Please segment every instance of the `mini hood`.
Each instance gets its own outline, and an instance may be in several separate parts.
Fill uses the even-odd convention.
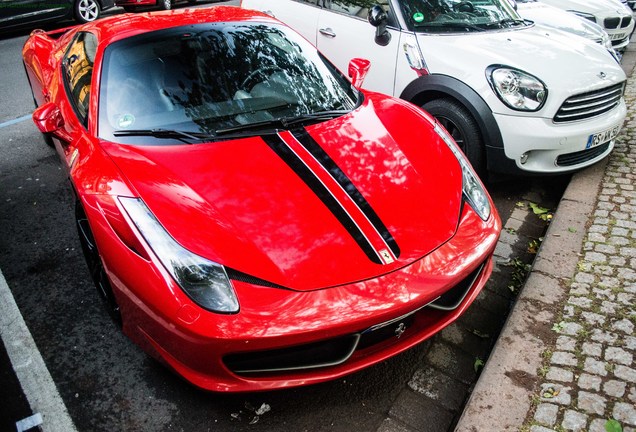
[[[310,290],[362,280],[386,273],[408,264],[429,253],[450,239],[456,231],[462,205],[462,173],[457,159],[434,131],[427,116],[403,102],[370,93],[362,106],[350,114],[328,121],[292,130],[238,139],[191,145],[133,146],[104,143],[105,148],[131,185],[170,234],[183,246],[193,252],[233,269],[278,285],[298,290]]]

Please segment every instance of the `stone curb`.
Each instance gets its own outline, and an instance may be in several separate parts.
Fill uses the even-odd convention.
[[[457,425],[456,432],[490,431],[496,426],[497,431],[518,431],[523,424],[531,405],[532,390],[538,379],[537,371],[541,366],[546,337],[554,337],[550,328],[561,308],[554,307],[561,301],[568,282],[574,275],[586,232],[586,225],[594,207],[607,163],[606,158],[599,163],[574,175],[559,204],[523,289],[503,329]]]

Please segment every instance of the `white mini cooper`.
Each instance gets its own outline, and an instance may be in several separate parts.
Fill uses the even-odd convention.
[[[242,0],[242,7],[260,10],[274,16],[299,31],[341,70],[345,70],[351,58],[362,57],[372,62],[364,85],[367,89],[398,96],[426,109],[446,128],[464,151],[478,172],[556,173],[573,171],[595,163],[611,152],[626,115],[623,93],[626,76],[615,59],[603,46],[557,30],[550,31],[522,19],[508,0]]]

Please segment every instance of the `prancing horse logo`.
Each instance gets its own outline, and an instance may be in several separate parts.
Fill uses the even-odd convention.
[[[399,339],[406,330],[406,326],[402,321],[396,328],[394,332],[397,338]]]

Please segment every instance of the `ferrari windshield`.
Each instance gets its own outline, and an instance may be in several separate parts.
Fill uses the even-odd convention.
[[[133,144],[142,143],[158,144],[184,142],[208,141],[217,137],[261,132],[304,122],[317,122],[340,115],[353,109],[358,102],[358,93],[347,80],[304,39],[284,26],[249,23],[206,23],[157,31],[125,39],[109,46],[104,53],[99,102],[99,136],[110,141]]]
[[[526,24],[513,7],[509,0],[404,0],[399,2],[405,20],[410,30],[417,32],[434,33],[449,33],[478,32],[525,26]]]

